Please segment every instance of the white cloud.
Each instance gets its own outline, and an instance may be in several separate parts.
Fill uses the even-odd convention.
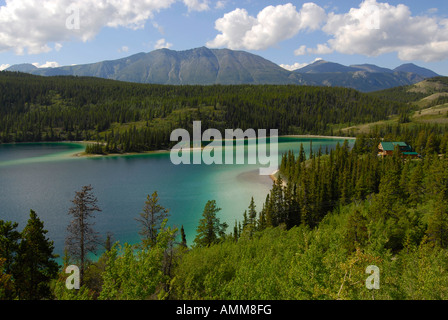
[[[333,49],[329,47],[325,44],[319,44],[318,43],[317,48],[313,49],[312,48],[308,48],[307,51],[309,54],[317,54],[321,55],[330,54],[334,52],[334,49]]]
[[[154,49],[170,48],[174,45],[172,43],[168,43],[164,38],[160,39],[156,42],[156,43],[154,47]]]
[[[184,4],[187,6],[189,11],[206,11],[210,9],[209,4],[209,0],[183,0]]]
[[[219,2],[218,0],[215,6],[215,9],[223,9],[226,5],[226,1],[224,1],[220,0]]]
[[[58,53],[60,51],[63,46],[62,44],[58,43],[56,43],[54,48]]]
[[[284,64],[280,64],[280,68],[281,67],[287,70],[292,71],[303,68],[304,67],[310,64],[306,63],[297,63],[297,62],[291,65]]]
[[[297,49],[294,51],[294,53],[297,57],[298,56],[307,54],[307,50],[305,49],[307,49],[306,45],[303,45],[301,46]]]
[[[257,17],[250,16],[246,10],[238,8],[233,11],[226,14],[215,22],[215,27],[220,33],[211,41],[206,44],[210,47],[226,47],[232,49],[262,50],[273,46],[282,41],[293,37],[301,31],[306,29],[311,30],[318,29],[324,21],[326,17],[324,9],[313,3],[305,3],[299,13],[294,5],[289,4],[274,6],[268,6],[258,13]]]
[[[37,63],[31,63],[38,68],[53,68],[60,67],[60,64],[58,62],[54,62],[48,61],[44,64],[42,64],[42,65],[36,62]]]
[[[387,53],[396,52],[401,60],[413,60],[434,61],[443,60],[448,57],[448,21],[436,17],[422,16],[413,16],[409,7],[402,4],[395,6],[385,3],[379,3],[374,0],[366,0],[360,4],[359,8],[352,8],[348,13],[342,14],[329,13],[326,25],[321,29],[332,37],[327,43],[321,44],[315,49],[309,49],[309,53],[327,54],[335,51],[345,54],[360,54],[368,56],[377,56]]]
[[[129,51],[129,47],[127,46],[123,46],[119,49],[118,50],[119,53],[123,52],[127,53]]]
[[[0,67],[0,71],[2,71],[10,67],[12,65],[8,64],[1,64]]]
[[[163,35],[165,33],[164,28],[157,23],[158,22],[153,21],[152,24],[154,28],[158,30],[159,33]]]
[[[291,65],[285,64],[280,64],[280,68],[281,67],[287,70],[292,71],[300,69],[305,67],[315,62],[322,60],[322,58],[316,58],[315,60],[309,63],[299,63],[297,62]]]
[[[166,9],[179,0],[79,0],[75,2],[71,0],[8,0],[0,8],[0,52],[13,50],[17,54],[37,54],[61,49],[61,43],[74,40],[88,41],[94,38],[103,27],[124,27],[134,29],[143,28],[146,22],[153,18],[155,14],[161,10]],[[205,10],[208,6],[208,1],[190,0],[183,0],[189,11],[195,10],[200,11]],[[53,49],[49,43],[56,43]]]
[[[320,28],[323,22],[326,22],[327,16],[324,9],[313,3],[304,3],[300,12],[301,24],[301,29],[305,29],[316,30]]]

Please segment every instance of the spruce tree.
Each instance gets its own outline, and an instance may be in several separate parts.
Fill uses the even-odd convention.
[[[184,230],[184,226],[182,224],[181,229],[181,245],[186,248],[187,248],[187,244],[186,235]]]
[[[239,233],[237,220],[235,220],[234,230],[233,233],[234,241],[237,242],[239,238]]]
[[[21,238],[21,234],[17,231],[18,223],[6,222],[0,219],[0,272],[2,280],[0,283],[0,300],[10,300],[16,298],[14,284],[12,277],[13,273],[15,273],[15,267],[19,265],[16,262],[17,255],[19,247],[19,242]]]
[[[157,191],[154,191],[152,195],[148,195],[142,213],[140,213],[140,217],[135,220],[141,223],[141,229],[139,233],[143,238],[143,244],[146,246],[152,246],[156,244],[158,231],[162,223],[168,216],[169,210],[160,205]]]
[[[44,225],[35,212],[31,209],[29,221],[21,234],[22,240],[19,246],[16,271],[14,273],[15,284],[17,292],[18,298],[24,300],[38,300],[51,298],[50,281],[56,277],[58,272],[58,265],[54,259],[58,256],[53,254],[54,246],[53,241],[51,241],[45,236],[48,231],[44,229]]]
[[[228,227],[227,223],[221,223],[219,218],[215,215],[222,209],[216,206],[216,200],[211,200],[206,203],[203,213],[202,217],[197,228],[197,234],[194,242],[197,247],[208,247],[213,244],[218,242],[220,238],[221,238],[225,235],[225,231]]]
[[[427,234],[430,240],[437,246],[444,248],[448,248],[448,203],[445,199],[440,199],[436,204],[433,214],[429,217],[428,225]]]
[[[254,204],[254,199],[252,196],[250,204],[248,208],[249,209],[248,214],[248,223],[254,227],[255,227],[257,214],[255,202]]]
[[[418,162],[417,166],[413,169],[410,175],[408,184],[407,185],[408,203],[411,205],[417,205],[421,200],[423,196],[424,192],[424,188],[423,181],[424,177],[423,172],[423,168],[421,164],[421,162]]]
[[[12,271],[12,266],[17,254],[18,249],[19,245],[19,241],[21,237],[20,232],[17,231],[18,223],[6,222],[0,219],[0,258],[4,259],[3,267],[3,271],[9,275]]]
[[[345,238],[345,246],[349,252],[353,252],[361,246],[364,245],[368,238],[367,219],[362,215],[361,211],[357,208],[355,208],[348,218],[346,229]]]

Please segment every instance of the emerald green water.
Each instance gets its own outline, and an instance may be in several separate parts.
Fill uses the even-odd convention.
[[[55,143],[34,143],[32,144],[12,144],[0,145],[0,220],[19,222],[19,231],[26,225],[30,209],[35,210],[49,232],[47,236],[54,241],[56,254],[63,254],[66,229],[71,219],[67,213],[75,194],[82,186],[91,184],[99,205],[102,211],[96,214],[95,227],[102,237],[108,232],[112,232],[115,241],[135,243],[140,240],[138,233],[140,225],[135,221],[143,207],[147,195],[158,190],[160,205],[170,209],[169,225],[180,227],[184,226],[188,244],[192,244],[197,226],[207,200],[215,200],[220,208],[219,217],[229,224],[229,232],[233,230],[235,219],[242,220],[243,213],[247,208],[253,195],[258,210],[260,209],[272,185],[270,176],[260,176],[258,171],[259,165],[172,165],[169,153],[157,153],[123,156],[95,157],[75,157],[71,155],[84,150],[83,144]],[[331,149],[344,140],[332,139],[288,138],[284,137],[279,139],[279,155],[291,149],[297,153],[302,142],[308,154],[311,139],[314,153],[321,147]]]

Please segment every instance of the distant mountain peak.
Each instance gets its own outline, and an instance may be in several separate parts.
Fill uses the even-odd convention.
[[[18,64],[11,66],[10,67],[6,69],[6,71],[17,72],[30,73],[38,69],[35,65],[28,63],[24,63],[22,64]]]
[[[249,84],[288,84],[322,86],[335,86],[353,88],[365,92],[412,84],[437,75],[435,72],[412,64],[405,64],[393,70],[376,66],[371,64],[364,64],[348,66],[320,59],[298,70],[289,71],[262,57],[248,52],[228,49],[211,49],[204,46],[181,51],[177,51],[166,48],[156,50],[146,53],[139,53],[119,59],[81,65],[67,66],[52,68],[38,68],[31,64],[25,64],[12,66],[6,71],[16,71],[45,76],[83,76],[96,77],[130,82],[178,85]]]
[[[311,64],[300,69],[296,70],[296,72],[301,73],[343,73],[359,71],[354,68],[348,67],[338,63],[330,62],[323,60],[317,60]]]
[[[403,72],[414,73],[422,76],[426,78],[430,78],[439,76],[439,75],[431,70],[418,66],[413,63],[406,63],[394,69],[394,71],[399,72]]]

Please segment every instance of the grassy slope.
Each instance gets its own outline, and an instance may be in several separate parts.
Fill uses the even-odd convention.
[[[440,98],[448,97],[448,77],[438,77],[426,80],[411,86],[407,86],[385,90],[378,92],[372,93],[372,95],[385,98],[405,101],[413,106],[413,110],[410,116],[410,122],[402,125],[409,126],[423,123],[444,124],[448,124],[448,103],[436,104],[435,106],[433,102]],[[354,126],[347,126],[340,129],[342,133],[347,134],[354,135],[362,133],[367,133],[376,126],[380,126],[388,124],[397,124],[399,121],[399,115],[391,116],[389,120],[385,120],[372,123],[368,123]]]

